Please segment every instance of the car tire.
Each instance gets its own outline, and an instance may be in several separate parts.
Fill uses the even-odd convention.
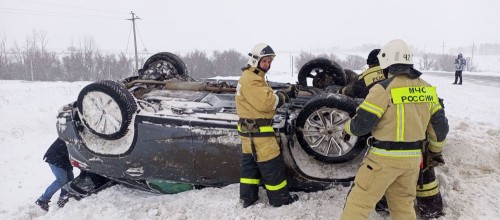
[[[131,93],[120,83],[109,80],[102,80],[90,84],[83,88],[79,94],[77,101],[77,107],[79,111],[81,119],[86,127],[94,134],[106,140],[115,140],[121,138],[127,134],[129,126],[133,117],[137,110],[137,105],[135,100]]]
[[[355,115],[357,104],[352,98],[340,94],[324,93],[308,101],[297,116],[296,125],[296,134],[297,140],[304,151],[315,159],[325,163],[334,164],[347,162],[353,159],[363,151],[366,145],[366,137],[349,136],[347,140],[343,140],[344,126],[347,121]]]
[[[167,69],[170,71],[174,71],[173,75],[174,74],[184,76],[188,76],[188,71],[185,63],[176,55],[172,53],[168,52],[163,52],[155,54],[154,55],[147,59],[143,66],[143,68],[138,70],[140,76],[143,75],[146,70],[153,68],[155,68],[154,65],[163,64],[167,64],[169,68]]]
[[[346,75],[343,69],[339,64],[334,61],[330,60],[326,58],[315,58],[304,64],[299,71],[298,78],[299,85],[306,87],[309,86],[307,80],[308,78],[312,78],[313,80],[312,86],[318,88],[323,89],[331,85],[336,85],[343,86],[347,84]]]

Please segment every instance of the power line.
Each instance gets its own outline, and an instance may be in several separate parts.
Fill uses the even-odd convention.
[[[38,15],[42,16],[63,17],[78,17],[83,18],[104,19],[109,19],[116,20],[121,19],[117,17],[97,15],[77,14],[66,13],[62,12],[45,11],[27,10],[22,9],[6,8],[0,8],[0,14],[1,12],[5,13],[18,14]]]
[[[126,13],[125,12],[109,10],[105,10],[99,9],[82,7],[71,5],[59,4],[43,2],[27,0],[23,0],[21,1],[32,3],[44,5],[49,5],[54,6],[67,8],[82,9],[92,11],[97,11],[109,13],[110,12],[120,14]]]
[[[137,32],[138,34],[144,49],[146,49],[147,50],[143,40],[142,38],[142,34],[141,36],[139,28],[137,28]]]
[[[129,35],[127,40],[127,44],[125,52],[126,54],[128,52],[128,48],[130,40],[130,38],[132,31],[132,23],[129,31]]]

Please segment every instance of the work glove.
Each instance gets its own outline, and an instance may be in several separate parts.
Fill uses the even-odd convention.
[[[275,93],[278,97],[279,101],[278,102],[277,108],[281,107],[284,103],[288,103],[290,102],[290,98],[285,92],[280,90],[281,91],[276,91]]]
[[[287,88],[280,91],[282,91],[290,98],[296,98],[299,92],[299,90],[297,86],[295,85],[291,85]]]
[[[442,152],[435,152],[429,151],[428,162],[428,166],[435,167],[444,165],[445,163],[444,159],[441,153]]]

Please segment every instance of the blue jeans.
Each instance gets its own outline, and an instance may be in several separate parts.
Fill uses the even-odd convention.
[[[56,178],[48,187],[41,197],[39,199],[43,201],[49,202],[53,195],[60,189],[61,189],[61,192],[60,197],[66,196],[67,192],[66,190],[62,189],[63,186],[67,183],[74,179],[74,175],[72,170],[66,170],[64,169],[51,164],[49,164],[50,168],[51,168],[52,172]]]

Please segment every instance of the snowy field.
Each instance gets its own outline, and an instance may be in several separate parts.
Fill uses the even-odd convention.
[[[0,170],[2,181],[0,193],[0,219],[114,219],[118,220],[129,219],[322,219],[338,219],[341,214],[348,188],[341,187],[313,193],[298,192],[301,200],[290,205],[277,208],[269,206],[263,189],[260,193],[260,199],[256,205],[243,209],[238,200],[238,183],[222,188],[208,188],[171,195],[157,195],[121,186],[115,186],[95,195],[85,198],[80,201],[70,200],[62,210],[53,204],[47,214],[33,203],[39,197],[54,178],[48,166],[42,159],[43,154],[56,137],[56,113],[62,105],[76,100],[79,90],[89,82],[44,82],[0,81],[0,150]],[[468,73],[464,72],[464,86],[451,85],[453,73],[433,74],[423,75],[424,79],[438,87],[438,94],[445,100],[446,112],[450,125],[450,132],[443,154],[447,164],[436,169],[444,201],[446,216],[441,218],[449,220],[462,219],[500,219],[500,150],[498,146],[500,142],[500,98],[500,87],[487,81],[468,81]],[[297,81],[288,74],[270,74],[268,78],[273,81],[292,82]],[[369,219],[391,219],[373,212]],[[58,193],[51,199],[56,201]]]

